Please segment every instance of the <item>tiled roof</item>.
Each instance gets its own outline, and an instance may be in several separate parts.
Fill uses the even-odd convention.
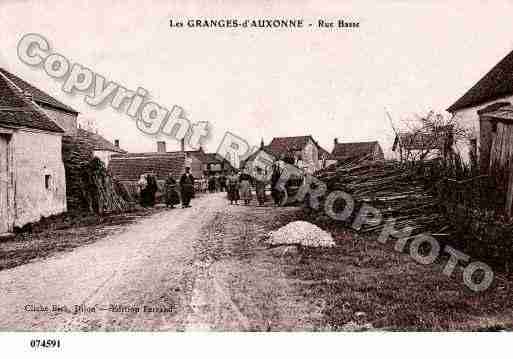
[[[207,153],[204,155],[206,155],[208,159],[208,163],[213,164],[223,164],[223,167],[225,171],[230,171],[234,169],[234,168],[230,162],[217,153]]]
[[[0,125],[19,127],[24,127],[38,129],[53,132],[63,133],[65,131],[51,119],[34,103],[25,98],[18,88],[0,72]]]
[[[4,75],[18,87],[23,91],[21,92],[27,92],[31,94],[36,102],[42,104],[46,104],[59,109],[76,114],[79,112],[64,104],[43,91],[23,80],[17,76],[9,72],[2,68],[0,68],[0,72]]]
[[[501,98],[505,96],[513,94],[513,50],[493,68],[479,81],[457,101],[446,110],[452,112],[462,109],[478,105]]]
[[[305,147],[309,140],[313,140],[312,136],[306,135],[308,136],[281,137],[277,137],[273,138],[270,144],[266,148],[276,155],[280,155],[286,153],[290,151],[300,151]]]
[[[365,142],[341,143],[336,143],[332,152],[332,156],[336,159],[340,160],[342,159],[361,158],[370,154],[374,153],[376,146],[379,146],[379,144],[377,141]]]
[[[113,155],[109,163],[109,169],[114,176],[119,180],[134,181],[138,181],[141,175],[150,172],[155,173],[158,180],[165,180],[171,172],[173,176],[176,180],[180,175],[184,173],[186,156],[184,152],[173,152],[171,153],[136,153]]]
[[[83,139],[90,144],[93,150],[100,151],[108,151],[120,153],[125,153],[127,152],[121,149],[122,148],[117,147],[113,144],[100,135],[91,132],[83,129],[77,129],[77,136]]]

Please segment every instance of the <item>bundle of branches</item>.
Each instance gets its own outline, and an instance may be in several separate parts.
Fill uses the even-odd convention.
[[[63,136],[62,143],[62,153],[65,170],[66,182],[66,194],[68,211],[84,211],[89,209],[83,197],[82,179],[83,167],[94,158],[91,146],[82,139],[75,136]]]
[[[439,173],[435,172],[428,176],[425,171],[425,164],[420,166],[394,161],[386,161],[376,162],[364,158],[356,161],[346,162],[317,173],[317,178],[326,183],[328,192],[337,191],[343,191],[351,195],[355,202],[355,210],[352,217],[348,219],[349,223],[353,221],[361,206],[365,204],[379,210],[384,220],[379,223],[365,225],[361,230],[366,232],[381,230],[388,219],[395,219],[394,228],[399,229],[406,227],[413,227],[413,233],[430,232],[440,233],[447,230],[448,226],[440,207],[440,200],[435,189]],[[345,203],[338,205],[335,211],[344,207]]]
[[[122,190],[122,185],[116,182],[109,174],[102,161],[95,157],[83,167],[82,174],[82,194],[89,211],[100,214],[112,212],[122,212],[130,209],[129,203],[126,199],[129,195],[127,191]]]
[[[83,211],[98,213],[121,211],[127,210],[132,199],[130,195],[124,186],[110,176],[102,162],[98,159],[94,157],[91,145],[82,138],[78,136],[63,136],[62,145],[62,152],[65,169],[66,179],[66,191],[68,211],[78,212]]]

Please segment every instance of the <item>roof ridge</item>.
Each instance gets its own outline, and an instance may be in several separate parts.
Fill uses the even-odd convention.
[[[21,100],[26,103],[28,102],[26,98],[22,95],[23,93],[23,91],[2,72],[4,71],[0,71],[0,75],[4,80],[12,91],[12,93],[16,96]]]
[[[493,101],[501,98],[509,94],[513,94],[513,88],[500,89],[497,93],[497,88],[496,89],[495,95],[488,96],[484,94],[480,94],[479,91],[481,87],[487,87],[485,83],[488,82],[492,82],[491,87],[496,87],[498,86],[493,86],[493,81],[497,82],[498,78],[501,74],[495,72],[500,72],[504,69],[506,73],[509,68],[511,73],[513,70],[513,50],[508,53],[494,66],[483,76],[468,90],[454,102],[451,106],[447,108],[447,112],[454,112],[466,108],[482,104],[489,101]],[[497,75],[492,78],[495,73]],[[508,80],[504,80],[505,83]]]
[[[41,115],[47,120],[51,121],[54,124],[60,129],[64,132],[65,132],[63,128],[40,108],[35,101],[31,101],[26,98],[25,96],[25,92],[17,85],[2,72],[4,71],[0,71],[0,76],[2,76],[7,82],[8,86],[10,85],[14,87],[15,89],[19,91],[19,93],[16,93],[16,91],[13,91],[15,95],[17,95],[23,102],[27,104],[29,108],[31,108],[37,112]],[[33,96],[32,94],[29,95]]]
[[[50,106],[58,108],[70,112],[79,113],[78,111],[58,100],[54,97],[46,92],[16,75],[2,67],[0,67],[0,72],[12,82],[15,83],[10,78],[10,77],[14,78],[21,83],[27,86],[30,89],[26,91],[31,93],[35,100]],[[20,88],[17,84],[16,88]]]
[[[349,142],[338,142],[337,145],[348,144],[366,143],[375,143],[380,141],[375,140],[373,141],[365,141]]]

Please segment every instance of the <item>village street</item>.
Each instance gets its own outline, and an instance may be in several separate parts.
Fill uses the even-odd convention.
[[[203,196],[194,200],[192,208],[163,211],[120,230],[95,243],[78,248],[70,252],[0,272],[0,330],[254,330],[273,330],[312,329],[318,310],[302,301],[287,284],[278,264],[279,259],[272,256],[256,243],[256,237],[265,230],[267,208],[229,206],[224,193]],[[75,313],[75,305],[85,309],[85,313]],[[53,306],[66,307],[63,311],[53,311]],[[31,311],[45,306],[49,311]],[[145,307],[160,312],[143,312]],[[295,209],[288,208],[275,211],[289,212]]]
[[[510,301],[513,286],[508,281],[498,280],[487,292],[475,293],[464,286],[460,273],[448,277],[442,274],[443,262],[436,265],[420,265],[404,253],[398,253],[390,246],[384,246],[371,238],[360,237],[355,233],[340,226],[330,227],[337,244],[336,248],[311,248],[298,252],[289,247],[270,248],[261,239],[262,235],[291,221],[305,218],[299,207],[286,207],[229,205],[225,193],[199,195],[188,209],[159,210],[132,223],[110,226],[105,236],[66,252],[57,252],[0,272],[0,330],[130,330],[179,331],[196,330],[233,331],[366,330],[370,329],[391,330],[405,329],[458,330],[504,329],[513,327],[513,314]],[[84,227],[87,233],[98,230]]]

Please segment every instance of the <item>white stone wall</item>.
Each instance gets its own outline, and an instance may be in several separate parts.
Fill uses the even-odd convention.
[[[243,172],[247,173],[254,177],[258,176],[257,175],[256,168],[260,168],[263,172],[262,173],[266,180],[270,180],[272,175],[272,167],[276,159],[272,156],[266,152],[262,150],[258,150],[258,152],[252,160],[246,162],[244,167]]]
[[[28,223],[37,222],[43,217],[58,214],[66,211],[66,191],[65,174],[61,151],[62,135],[41,132],[23,131],[19,130],[13,134],[15,190],[15,218],[14,225],[20,227]],[[49,188],[46,188],[45,175],[49,175]]]
[[[478,151],[479,154],[480,141],[479,126],[480,128],[478,111],[494,103],[499,102],[507,101],[513,103],[513,95],[491,101],[478,106],[473,107],[456,111],[454,115],[457,117],[458,121],[464,128],[469,129],[473,138],[477,139]],[[468,141],[458,141],[455,145],[455,149],[459,152],[464,160],[468,161],[470,157],[469,154],[470,149],[470,145]]]
[[[310,173],[311,174],[320,169],[321,169],[321,164],[318,157],[318,150],[316,145],[310,140],[309,141],[302,151],[302,165],[306,173]]]

